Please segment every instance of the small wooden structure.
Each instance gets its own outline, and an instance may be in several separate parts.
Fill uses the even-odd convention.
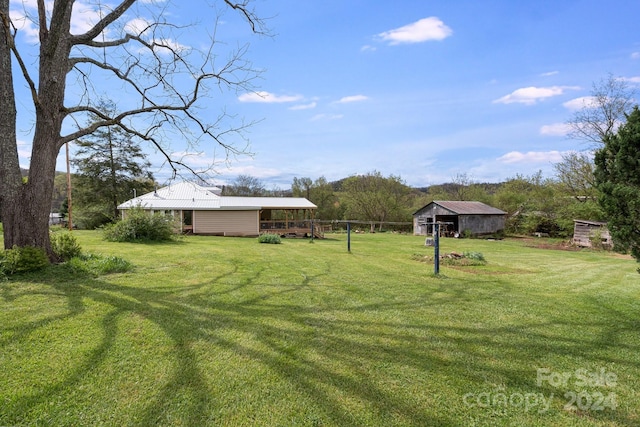
[[[413,214],[413,235],[433,235],[433,224],[437,223],[441,224],[440,235],[454,237],[463,236],[466,232],[476,236],[498,233],[504,230],[506,212],[477,201],[433,201],[420,209]]]
[[[611,236],[607,227],[607,223],[605,222],[582,220],[574,220],[574,229],[573,244],[582,247],[592,247],[597,246],[602,248],[609,249],[613,247],[613,242]]]

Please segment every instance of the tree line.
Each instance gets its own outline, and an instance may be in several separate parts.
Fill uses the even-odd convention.
[[[606,220],[595,194],[592,180],[579,184],[580,191],[576,190],[573,161],[586,158],[574,153],[556,167],[558,175],[547,179],[539,172],[530,176],[518,175],[501,183],[477,183],[465,174],[457,175],[448,183],[422,188],[409,187],[400,176],[384,176],[379,170],[331,182],[322,176],[314,180],[309,177],[295,177],[288,189],[268,189],[260,179],[247,175],[239,175],[233,183],[222,187],[222,196],[281,196],[304,197],[318,206],[314,218],[321,220],[360,220],[373,222],[379,231],[391,227],[389,223],[411,222],[413,213],[433,200],[479,201],[507,211],[507,233],[517,234],[547,233],[551,236],[568,237],[573,232],[573,219]],[[72,174],[73,223],[78,227],[91,229],[118,220],[117,205],[137,195],[152,191],[156,185],[149,173],[134,173],[129,169],[121,169],[112,173],[110,166],[98,167],[104,156],[92,156],[93,162],[87,157],[76,159],[77,173]],[[57,174],[55,184],[53,210],[67,215],[67,182],[65,174]],[[567,168],[571,169],[571,175],[565,172]]]

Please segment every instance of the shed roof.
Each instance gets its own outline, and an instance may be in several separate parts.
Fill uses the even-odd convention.
[[[416,212],[417,213],[422,211],[429,206],[433,204],[440,206],[456,214],[463,215],[504,215],[507,213],[484,203],[476,201],[433,201]]]
[[[314,209],[318,207],[305,198],[267,197],[248,197],[220,196],[214,193],[215,190],[188,182],[180,182],[154,191],[129,200],[119,205],[117,209],[130,209],[137,206],[141,206],[147,209],[162,210],[248,210],[271,209]]]
[[[574,219],[574,223],[580,223],[589,225],[600,226],[606,226],[607,224],[607,222],[596,221],[586,220]]]

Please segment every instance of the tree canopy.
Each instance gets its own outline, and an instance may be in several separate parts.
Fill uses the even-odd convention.
[[[621,126],[616,134],[607,136],[604,142],[604,146],[596,152],[595,159],[596,169],[595,173],[597,186],[600,192],[599,201],[606,215],[608,224],[616,250],[625,251],[630,251],[634,258],[640,262],[640,173],[640,111],[637,106],[628,116],[625,124]]]
[[[353,176],[346,179],[342,185],[347,217],[380,223],[381,228],[384,221],[410,221],[410,215],[408,211],[410,188],[398,177],[392,175],[386,178],[377,170],[363,175]]]

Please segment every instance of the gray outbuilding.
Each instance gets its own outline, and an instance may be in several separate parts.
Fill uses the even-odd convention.
[[[488,235],[502,232],[505,226],[506,212],[477,201],[433,201],[420,209],[413,214],[413,225],[414,235],[432,235],[432,224],[436,222],[441,224],[441,231],[442,235],[455,237],[470,234],[475,236]]]

